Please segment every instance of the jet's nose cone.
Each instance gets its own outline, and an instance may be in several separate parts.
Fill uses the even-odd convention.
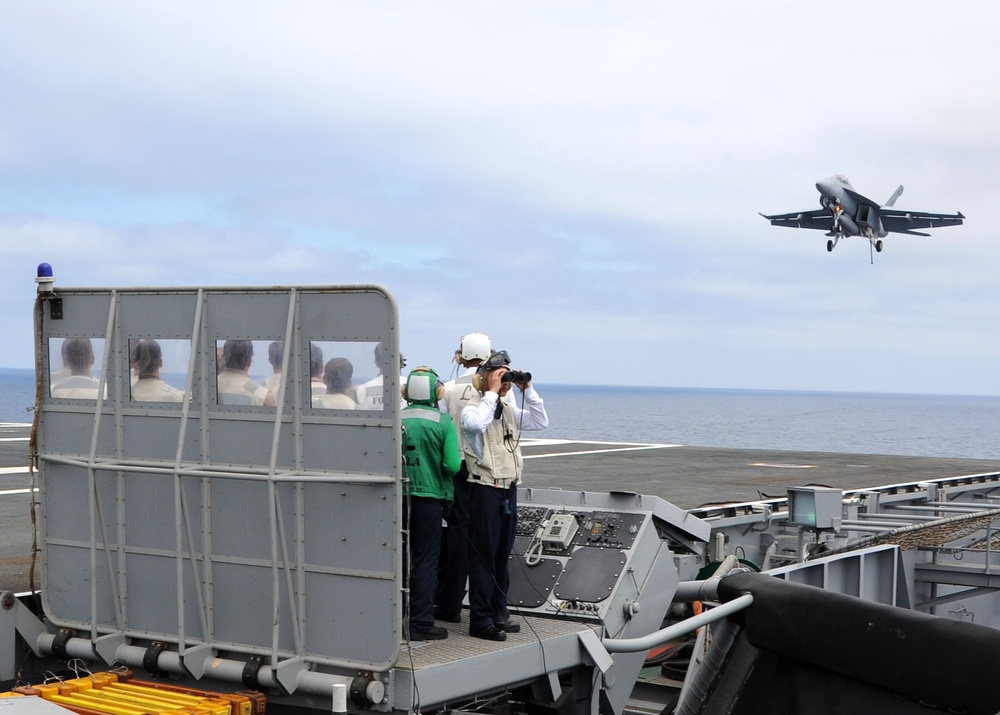
[[[833,195],[833,186],[832,182],[828,179],[823,179],[816,182],[815,186],[821,195],[828,196]]]

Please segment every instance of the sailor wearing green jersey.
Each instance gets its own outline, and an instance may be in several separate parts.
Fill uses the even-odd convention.
[[[438,410],[437,403],[444,393],[434,369],[419,366],[409,373],[402,395],[409,405],[400,413],[404,432],[406,480],[403,491],[408,497],[404,502],[404,521],[409,531],[409,636],[411,640],[434,640],[446,638],[448,633],[445,628],[434,625],[433,607],[444,507],[453,501],[452,475],[457,472],[462,462],[456,432],[450,416]]]

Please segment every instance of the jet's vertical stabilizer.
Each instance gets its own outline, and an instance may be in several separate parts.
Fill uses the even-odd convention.
[[[902,195],[904,188],[901,184],[885,203],[885,207],[891,207],[895,205],[896,200]]]

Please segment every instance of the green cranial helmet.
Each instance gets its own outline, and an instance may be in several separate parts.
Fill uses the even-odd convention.
[[[435,371],[431,367],[420,366],[410,372],[403,390],[403,398],[410,404],[435,405],[440,398],[443,388]]]

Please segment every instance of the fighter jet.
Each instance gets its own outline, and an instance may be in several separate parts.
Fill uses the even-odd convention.
[[[895,202],[903,192],[903,185],[899,186],[883,206],[856,192],[846,177],[840,174],[835,174],[816,183],[822,209],[775,215],[759,214],[769,220],[771,225],[824,230],[829,238],[826,249],[831,252],[840,239],[850,236],[864,236],[878,253],[883,249],[883,239],[889,232],[920,236],[930,236],[914,229],[943,227],[962,224],[965,217],[961,212],[954,214],[945,214],[902,210],[893,208]]]

